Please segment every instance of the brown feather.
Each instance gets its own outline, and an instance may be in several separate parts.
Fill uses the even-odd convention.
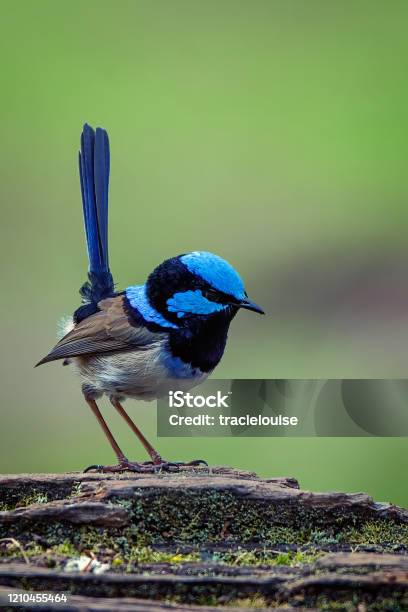
[[[100,311],[86,318],[79,323],[55,345],[51,352],[36,364],[37,366],[54,360],[80,356],[131,350],[137,348],[142,348],[152,342],[152,333],[142,327],[138,327],[131,323],[124,309],[124,296],[103,299],[98,305]]]

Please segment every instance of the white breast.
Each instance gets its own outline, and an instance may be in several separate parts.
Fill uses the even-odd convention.
[[[107,355],[74,357],[71,362],[81,377],[87,388],[95,398],[103,394],[119,398],[129,397],[146,400],[152,400],[167,394],[169,390],[181,390],[186,391],[201,383],[209,374],[198,371],[191,377],[176,378],[172,376],[163,362],[162,356],[164,348],[161,340],[160,341],[143,349],[136,350]]]

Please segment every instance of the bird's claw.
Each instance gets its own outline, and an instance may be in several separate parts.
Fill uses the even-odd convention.
[[[160,464],[159,462],[155,463],[153,461],[149,461],[143,462],[142,466],[154,466],[160,468],[165,468],[172,467],[176,468],[185,467],[193,467],[202,465],[208,467],[208,463],[204,460],[200,459],[192,460],[188,462],[177,461],[175,462],[170,462],[160,459]]]
[[[102,465],[101,465],[96,464],[88,466],[85,470],[84,468],[83,473],[86,473],[92,470],[100,471],[103,470],[104,466]]]
[[[179,467],[178,463],[174,462],[167,461],[160,458],[161,459],[154,462],[152,461],[147,461],[140,464],[145,468],[147,468],[155,472],[158,472],[162,470],[167,471],[172,471],[171,468],[174,468],[174,471],[179,471]]]
[[[127,461],[123,461],[118,464],[110,466],[99,465],[95,464],[88,467],[84,470],[84,473],[94,470],[98,472],[107,473],[119,473],[128,471],[138,473],[156,473],[162,471],[179,471],[179,466],[175,463],[164,461],[153,463],[152,461],[141,463]]]
[[[118,473],[128,471],[138,473],[157,473],[162,471],[171,472],[179,472],[181,467],[193,467],[203,465],[208,466],[206,461],[199,459],[188,462],[174,462],[166,461],[160,458],[158,461],[147,461],[142,463],[132,462],[127,460],[120,461],[117,465],[107,466],[96,464],[88,466],[83,472],[86,473],[95,470],[96,472],[107,473]]]

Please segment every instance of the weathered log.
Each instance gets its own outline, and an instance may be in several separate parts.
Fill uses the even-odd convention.
[[[321,606],[328,601],[338,604],[359,601],[369,609],[375,600],[408,609],[408,511],[393,505],[375,502],[363,493],[350,494],[334,492],[318,493],[301,490],[294,478],[261,479],[252,473],[220,467],[210,469],[202,468],[169,474],[34,474],[0,476],[0,607],[8,592],[23,588],[30,591],[67,592],[71,597],[69,607],[57,609],[122,610],[164,610],[170,600],[177,609],[200,603],[210,610],[212,605],[239,604],[240,609],[272,606]],[[36,609],[52,609],[47,603]]]
[[[202,469],[174,474],[126,474],[121,476],[89,474],[4,475],[0,477],[1,503],[11,509],[0,512],[0,524],[42,521],[54,521],[88,525],[92,524],[110,527],[127,525],[130,520],[129,513],[114,504],[118,501],[153,498],[159,496],[161,500],[168,499],[181,501],[199,495],[218,493],[240,501],[259,503],[268,508],[285,509],[285,524],[299,522],[300,516],[315,515],[317,524],[319,518],[323,518],[325,524],[332,522],[339,524],[339,518],[368,519],[384,519],[408,524],[408,510],[386,503],[375,503],[371,497],[362,493],[351,494],[335,492],[317,493],[296,489],[296,480],[285,478],[262,480],[247,473],[235,472],[226,468],[213,468],[210,472]],[[27,499],[35,502],[35,495],[46,496],[47,501],[39,504],[32,503],[27,507],[19,507]]]

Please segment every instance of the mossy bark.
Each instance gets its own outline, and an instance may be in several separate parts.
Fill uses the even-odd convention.
[[[390,504],[378,504],[365,494],[315,493],[301,490],[294,478],[260,479],[255,474],[220,467],[209,470],[202,468],[172,474],[140,475],[127,473],[122,475],[78,474],[46,475],[13,475],[0,477],[0,606],[5,589],[67,591],[77,598],[79,608],[85,605],[81,598],[88,598],[89,607],[93,598],[116,598],[118,606],[124,606],[126,597],[134,598],[130,605],[136,606],[139,599],[173,601],[177,605],[239,605],[241,610],[246,607],[279,606],[324,607],[364,605],[366,609],[393,609],[408,610],[408,511]],[[88,558],[90,563],[77,571],[69,571],[72,564]]]

